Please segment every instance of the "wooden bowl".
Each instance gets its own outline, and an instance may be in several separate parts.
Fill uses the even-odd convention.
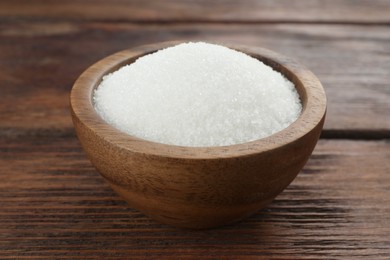
[[[124,65],[132,63],[139,57],[179,43],[166,42],[152,45],[147,45],[119,52],[101,60],[87,69],[76,81],[70,95],[71,112],[77,135],[91,162],[116,192],[120,195],[133,207],[163,223],[182,228],[210,228],[228,224],[243,219],[267,205],[290,184],[307,161],[315,146],[323,126],[326,110],[326,97],[320,81],[307,69],[290,59],[265,49],[254,47],[229,47],[246,53],[272,67],[283,74],[294,83],[303,104],[303,111],[299,118],[287,128],[266,138],[241,144],[217,147],[187,147],[162,144],[144,140],[121,132],[105,122],[94,109],[92,98],[93,92],[105,74],[112,72]]]

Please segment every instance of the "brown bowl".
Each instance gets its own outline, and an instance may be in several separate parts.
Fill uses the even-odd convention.
[[[121,132],[104,121],[95,111],[92,99],[93,91],[99,84],[103,76],[133,62],[139,57],[179,43],[167,42],[137,47],[114,54],[101,60],[87,69],[76,81],[70,94],[71,113],[78,137],[91,162],[116,192],[124,198],[130,205],[157,220],[170,225],[186,228],[208,228],[224,225],[243,219],[267,205],[290,184],[307,161],[315,146],[323,126],[326,110],[326,97],[320,81],[308,70],[291,59],[265,49],[254,47],[229,47],[246,53],[272,67],[283,74],[294,83],[302,101],[303,109],[298,119],[287,128],[266,138],[241,144],[217,147],[186,147],[162,144],[144,140]]]

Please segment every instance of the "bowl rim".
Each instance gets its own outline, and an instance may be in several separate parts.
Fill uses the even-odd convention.
[[[103,76],[133,62],[139,57],[188,41],[169,41],[152,44],[143,45],[118,52],[104,58],[87,68],[79,77],[74,84],[70,94],[70,106],[73,120],[78,120],[81,124],[103,140],[129,152],[153,156],[170,158],[201,159],[215,159],[248,156],[277,149],[298,139],[308,134],[324,121],[326,110],[326,96],[322,85],[316,76],[304,66],[290,58],[270,50],[258,47],[211,42],[210,43],[222,45],[245,53],[260,60],[285,76],[293,82],[300,96],[302,104],[302,110],[300,116],[289,126],[267,137],[260,139],[243,143],[225,146],[195,147],[173,145],[160,143],[139,138],[120,131],[102,119],[95,109],[93,103],[93,91],[100,83]]]

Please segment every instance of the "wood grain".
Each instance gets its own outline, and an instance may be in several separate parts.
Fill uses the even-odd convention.
[[[388,24],[390,20],[390,6],[387,0],[337,0],[337,4],[334,0],[300,0],[280,1],[264,0],[260,1],[252,0],[228,1],[221,0],[217,1],[199,0],[186,1],[174,0],[153,1],[133,0],[113,0],[109,1],[99,0],[69,0],[65,1],[49,0],[41,1],[19,0],[1,0],[0,5],[0,19],[47,20],[56,21],[63,20],[86,21],[116,21],[139,22],[233,22],[290,22],[331,23],[383,23]]]
[[[251,218],[235,225],[213,230],[192,232],[174,229],[157,223],[131,208],[114,193],[91,166],[74,137],[48,137],[37,138],[28,137],[0,139],[0,171],[2,178],[0,185],[1,206],[0,219],[0,257],[11,258],[26,256],[41,258],[68,257],[73,258],[96,257],[118,257],[159,259],[163,257],[183,259],[203,257],[207,258],[254,259],[271,258],[278,259],[331,259],[343,257],[369,259],[387,259],[390,255],[390,176],[390,144],[386,141],[344,141],[320,140],[309,162],[291,185],[268,207]]]
[[[319,77],[325,88],[328,98],[328,112],[324,134],[330,136],[354,137],[377,138],[385,138],[390,136],[390,74],[390,34],[387,26],[313,25],[270,24],[266,25],[206,25],[202,24],[180,25],[142,25],[122,23],[45,23],[6,22],[0,24],[0,109],[1,116],[0,133],[7,135],[27,134],[34,135],[44,135],[48,133],[60,136],[72,134],[72,126],[69,114],[68,95],[73,82],[88,66],[100,59],[115,52],[142,44],[170,40],[210,40],[258,46],[269,48],[296,59],[305,65]]]

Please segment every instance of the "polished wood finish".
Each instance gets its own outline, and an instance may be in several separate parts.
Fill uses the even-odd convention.
[[[260,60],[282,73],[293,82],[300,95],[303,106],[302,113],[296,121],[285,129],[267,138],[242,144],[219,147],[184,147],[154,143],[127,135],[109,125],[99,117],[93,106],[93,93],[103,76],[126,64],[130,64],[139,57],[179,43],[168,42],[151,45],[146,45],[117,53],[102,60],[88,68],[78,79],[74,85],[70,97],[73,122],[79,139],[92,163],[117,193],[126,199],[130,205],[164,223],[183,228],[207,228],[225,225],[246,217],[270,203],[296,176],[308,159],[319,137],[325,117],[326,107],[326,97],[321,84],[311,72],[296,62],[279,54],[261,48],[230,46]]]
[[[389,147],[390,129],[390,101],[389,83],[390,59],[389,0],[370,0],[214,1],[182,1],[82,0],[59,1],[1,0],[0,8],[0,258],[11,259],[29,258],[42,259],[66,258],[71,259],[100,258],[113,259],[385,259],[390,259]],[[111,53],[149,43],[182,39],[216,41],[269,48],[298,60],[316,74],[324,85],[328,99],[327,116],[321,138],[307,164],[292,183],[268,206],[253,216],[237,224],[216,229],[196,232],[176,229],[159,224],[127,205],[94,170],[76,138],[69,113],[69,92],[75,80],[87,67]]]

